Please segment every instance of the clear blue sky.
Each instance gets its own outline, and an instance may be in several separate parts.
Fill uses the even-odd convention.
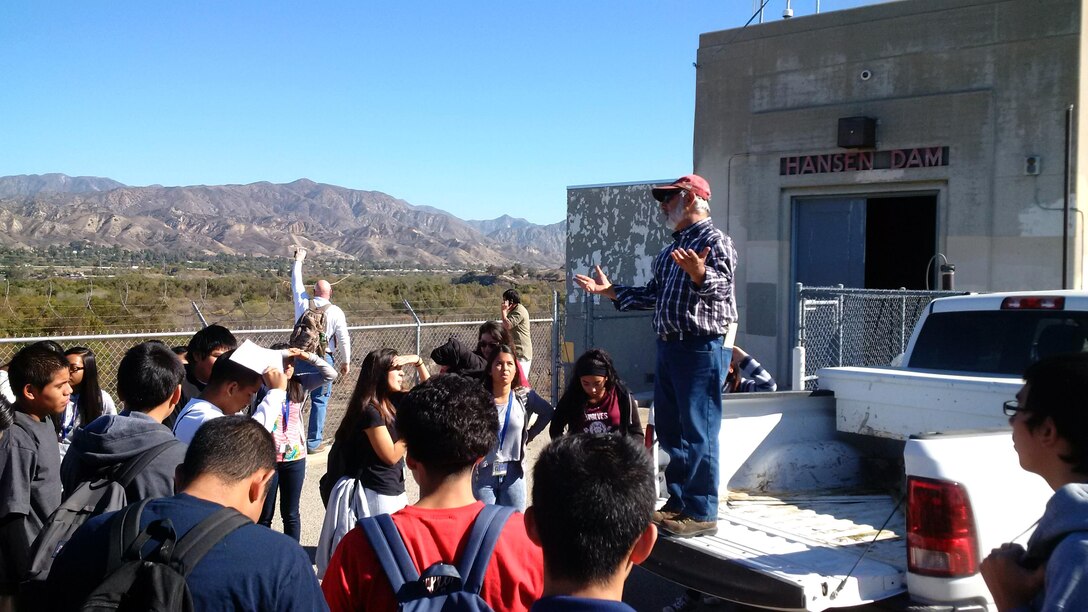
[[[255,1],[72,1],[4,0],[0,14],[0,175],[58,173],[109,177],[130,185],[179,185],[293,181],[301,177],[356,189],[379,190],[415,204],[438,207],[466,219],[490,219],[506,213],[541,224],[563,219],[567,185],[659,179],[691,170],[696,51],[699,33],[741,26],[753,14],[752,0],[649,2],[629,0],[315,2]],[[870,3],[875,0],[822,0],[822,13]],[[770,0],[764,13],[767,21],[780,19],[785,0]],[[796,16],[814,13],[816,0],[794,0]]]

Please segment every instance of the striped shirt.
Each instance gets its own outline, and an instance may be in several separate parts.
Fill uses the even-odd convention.
[[[738,319],[734,290],[734,278],[737,256],[731,239],[713,226],[711,219],[706,218],[672,234],[675,241],[657,255],[653,263],[653,278],[644,287],[613,286],[617,296],[613,303],[618,310],[643,310],[654,309],[653,326],[657,334],[681,332],[697,335],[724,335],[728,325]],[[686,272],[671,259],[671,253],[679,248],[690,249],[698,253],[709,246],[711,250],[707,257],[705,278],[701,286],[697,287]]]

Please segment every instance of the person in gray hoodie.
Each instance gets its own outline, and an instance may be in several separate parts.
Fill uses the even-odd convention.
[[[999,611],[1027,611],[1088,610],[1088,352],[1049,357],[1029,366],[1024,375],[1025,383],[1014,400],[1004,404],[1013,431],[1012,439],[1021,467],[1044,478],[1054,492],[1025,549],[1019,544],[1007,543],[992,551],[981,565],[981,572]]]
[[[175,438],[170,430],[161,423],[170,415],[181,396],[181,384],[185,371],[180,360],[170,348],[158,341],[147,341],[129,349],[119,364],[117,383],[118,394],[126,409],[118,415],[103,415],[76,432],[61,465],[61,479],[65,499],[83,482],[94,480],[103,470],[122,463],[163,443],[172,443],[140,472],[125,491],[129,503],[145,499],[174,495],[175,468],[184,460],[186,445]]]

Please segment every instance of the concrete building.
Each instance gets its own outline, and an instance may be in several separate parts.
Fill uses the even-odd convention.
[[[1085,179],[1077,170],[1079,143],[1085,130],[1075,116],[1083,101],[1084,17],[1081,0],[904,0],[701,35],[698,54],[693,167],[711,182],[714,223],[734,238],[741,262],[736,285],[741,319],[739,342],[787,381],[795,283],[874,288],[937,288],[939,263],[954,263],[956,289],[977,290],[1084,288],[1084,219],[1074,197]],[[669,238],[649,215],[655,212],[643,186],[573,187],[569,192],[570,222],[585,214],[602,214],[620,196],[642,200],[622,205],[601,236],[579,236],[572,222],[568,264],[574,272],[600,260],[615,281],[640,283],[649,268],[649,260]],[[593,310],[575,290],[568,305],[569,317],[589,316],[590,330],[612,324],[625,331],[628,321],[606,321],[604,307]],[[641,320],[642,347],[650,346],[649,320]],[[634,372],[652,372],[654,364],[639,363]]]

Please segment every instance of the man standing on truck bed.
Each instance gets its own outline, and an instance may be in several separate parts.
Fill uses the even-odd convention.
[[[731,239],[713,226],[709,214],[710,186],[704,178],[691,173],[667,185],[654,186],[652,193],[668,226],[674,229],[673,242],[654,258],[652,280],[641,288],[611,284],[598,265],[594,277],[575,275],[575,282],[588,293],[607,296],[618,310],[654,309],[653,328],[658,337],[654,395],[655,425],[661,446],[671,458],[665,473],[669,495],[667,503],[653,515],[664,531],[683,538],[716,533],[718,502],[718,436],[721,423],[721,399],[724,374],[730,361],[737,316],[734,292],[734,276],[737,257]]]
[[[981,564],[981,573],[999,610],[1088,610],[1088,456],[1088,411],[1085,406],[1088,395],[1088,352],[1048,357],[1028,367],[1024,375],[1025,382],[1016,399],[1004,404],[1013,430],[1012,438],[1022,469],[1042,476],[1054,492],[1025,550],[1020,544],[1008,543],[993,551]]]

